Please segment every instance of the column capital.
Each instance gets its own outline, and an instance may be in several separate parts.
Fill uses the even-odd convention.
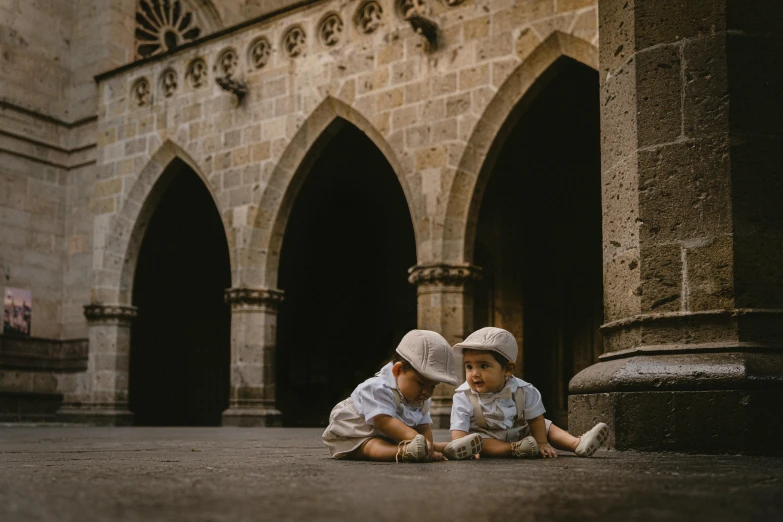
[[[231,306],[232,311],[248,310],[269,309],[276,310],[279,304],[284,298],[284,292],[276,289],[260,288],[230,288],[225,290],[225,302]]]
[[[137,315],[137,307],[129,305],[111,304],[90,304],[84,306],[84,315],[89,323],[125,323],[129,324]]]
[[[462,286],[468,282],[481,279],[483,270],[479,267],[471,264],[453,264],[433,263],[427,264],[416,265],[408,269],[409,276],[408,281],[412,284],[417,285],[452,286]]]

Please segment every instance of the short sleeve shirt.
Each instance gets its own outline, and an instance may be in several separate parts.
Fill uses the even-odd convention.
[[[357,411],[364,417],[367,424],[374,426],[374,418],[378,415],[384,414],[397,418],[410,427],[433,423],[429,413],[423,413],[424,402],[413,405],[407,403],[400,393],[399,406],[396,406],[394,395],[399,393],[392,370],[393,364],[389,363],[381,369],[378,375],[366,380],[353,391],[351,398]]]
[[[523,387],[525,399],[524,411],[525,419],[529,420],[542,415],[545,411],[540,392],[532,385],[516,377],[511,377],[507,379],[505,387],[497,393],[477,393],[471,390],[467,382],[464,383],[457,388],[454,395],[451,415],[450,430],[457,430],[467,432],[474,432],[478,427],[474,419],[472,406],[467,394],[472,394],[478,397],[488,429],[509,429],[513,427],[517,414],[517,410],[513,395],[519,387]]]

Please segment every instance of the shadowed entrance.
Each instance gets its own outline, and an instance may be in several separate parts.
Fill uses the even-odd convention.
[[[197,175],[181,160],[174,160],[160,179],[171,180],[151,218],[140,249],[133,287],[133,303],[139,310],[132,329],[129,390],[130,409],[134,412],[136,425],[220,425],[221,414],[228,405],[230,350],[230,311],[223,299],[223,291],[230,286],[230,264],[227,241],[221,219],[210,194]]]
[[[416,289],[407,282],[407,269],[416,263],[414,231],[403,191],[392,168],[372,141],[354,126],[338,118],[314,146],[314,156],[304,162],[312,166],[296,199],[287,224],[280,259],[279,285],[286,293],[278,315],[277,380],[277,403],[286,426],[318,426],[327,424],[329,413],[334,404],[348,396],[356,385],[373,375],[390,358],[397,343],[407,331],[416,327]]]
[[[594,70],[568,58],[560,58],[514,111],[505,124],[507,135],[490,176],[480,208],[473,262],[484,269],[484,279],[475,286],[475,328],[490,325],[498,326],[513,332],[520,346],[519,375],[534,384],[542,393],[548,418],[566,427],[568,382],[578,372],[597,361],[602,349],[599,327],[602,322],[602,282],[601,197],[598,78]]]

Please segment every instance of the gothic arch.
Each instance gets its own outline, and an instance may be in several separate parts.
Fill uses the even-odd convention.
[[[298,193],[311,168],[318,158],[319,154],[327,145],[330,137],[335,135],[344,124],[353,125],[366,135],[381,152],[395,173],[404,193],[414,226],[414,233],[418,239],[417,221],[411,188],[403,174],[403,170],[392,148],[377,129],[360,113],[343,102],[333,97],[326,97],[312,113],[295,135],[276,164],[268,184],[260,199],[254,219],[248,248],[241,267],[240,286],[276,288],[280,252],[287,222]]]
[[[482,195],[492,169],[504,142],[514,123],[512,114],[522,109],[524,99],[533,99],[542,79],[556,73],[557,63],[563,57],[575,60],[594,69],[598,70],[598,51],[597,47],[578,37],[555,31],[545,40],[513,71],[494,96],[476,125],[460,158],[457,170],[445,203],[438,212],[444,225],[442,259],[446,262],[472,262],[475,229]]]
[[[122,262],[118,274],[118,303],[126,305],[131,304],[134,275],[140,247],[150,220],[160,200],[176,172],[168,168],[177,160],[181,161],[197,175],[209,192],[223,222],[223,229],[227,232],[219,201],[211,185],[188,153],[174,142],[167,139],[152,156],[141,172],[128,193],[123,206],[114,219],[108,235],[104,256],[104,267],[113,260]],[[229,248],[232,268],[234,266],[233,255]]]

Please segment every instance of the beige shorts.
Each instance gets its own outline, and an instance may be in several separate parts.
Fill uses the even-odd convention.
[[[332,457],[336,459],[346,458],[352,452],[372,438],[385,438],[374,426],[367,424],[363,416],[357,411],[350,396],[336,405],[331,412],[329,424],[322,435],[322,440],[329,450]]]

